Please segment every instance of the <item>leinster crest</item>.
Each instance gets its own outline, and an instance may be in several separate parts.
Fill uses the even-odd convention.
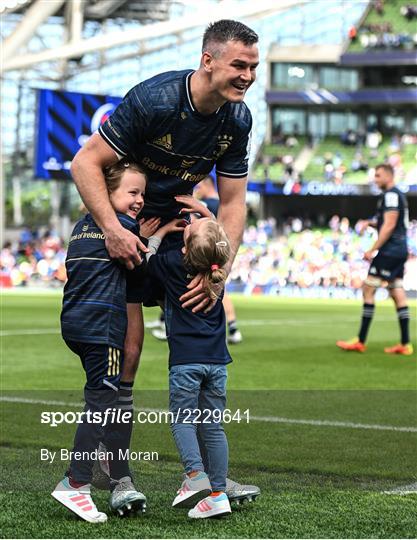
[[[223,155],[231,144],[232,140],[233,140],[233,136],[223,135],[218,135],[216,148],[213,153],[214,160],[215,159],[217,159]]]

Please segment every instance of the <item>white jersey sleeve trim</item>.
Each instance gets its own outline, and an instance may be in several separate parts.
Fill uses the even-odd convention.
[[[216,173],[217,175],[221,175],[233,177],[244,177],[248,175],[248,170],[245,171],[240,173],[234,173],[223,171],[216,169]]]
[[[115,152],[119,160],[120,160],[128,154],[124,152],[117,147],[114,142],[110,139],[109,138],[100,127],[98,131],[98,132],[106,141],[112,148]]]

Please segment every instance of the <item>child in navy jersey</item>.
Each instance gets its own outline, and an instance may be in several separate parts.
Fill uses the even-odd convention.
[[[226,327],[225,316],[221,299],[210,312],[204,313],[182,308],[179,298],[192,278],[199,273],[204,274],[204,287],[211,297],[215,296],[213,286],[225,278],[223,267],[230,257],[230,244],[222,227],[211,216],[192,221],[184,230],[184,249],[155,254],[161,241],[158,232],[149,238],[148,271],[162,282],[165,288],[165,317],[170,354],[169,363],[170,411],[172,415],[171,429],[185,469],[185,479],[173,502],[173,507],[193,507],[188,515],[193,518],[205,518],[229,514],[231,510],[228,498],[225,493],[228,464],[228,445],[221,421],[226,402],[227,364],[232,361],[226,345]],[[197,434],[197,421],[201,441],[208,456],[209,470],[204,470]],[[200,204],[203,215],[211,215],[207,208]]]
[[[66,263],[68,281],[65,286],[61,319],[62,336],[70,349],[80,357],[86,375],[84,419],[77,427],[72,457],[68,473],[56,487],[52,496],[84,520],[95,523],[101,523],[107,520],[106,514],[98,511],[90,495],[90,485],[93,465],[100,442],[104,440],[106,433],[112,430],[112,418],[108,415],[118,405],[120,378],[123,362],[123,350],[127,324],[126,298],[140,283],[144,269],[140,266],[130,272],[116,260],[110,258],[105,245],[105,237],[89,213],[75,225],[69,244]],[[122,226],[139,236],[139,228],[136,219],[144,204],[146,175],[138,165],[123,160],[105,170],[105,177],[111,203]],[[126,461],[120,459],[121,442],[117,436],[117,430],[113,430],[113,436],[106,439],[112,485],[110,508],[121,513],[126,510],[145,509],[146,497],[134,488]],[[167,224],[157,232],[162,238],[169,232],[181,230],[180,219]],[[92,421],[93,414],[101,419],[98,423]]]

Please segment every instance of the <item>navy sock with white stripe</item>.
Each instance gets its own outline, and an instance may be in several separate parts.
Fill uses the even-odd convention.
[[[371,324],[375,308],[374,304],[363,303],[363,310],[360,330],[359,333],[359,340],[361,343],[365,343],[367,336],[370,324]]]
[[[405,307],[398,308],[397,311],[401,334],[401,343],[404,345],[409,343],[409,322],[410,318],[408,306],[403,306]]]

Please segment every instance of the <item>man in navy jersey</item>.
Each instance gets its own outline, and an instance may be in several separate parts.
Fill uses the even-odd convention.
[[[407,259],[407,242],[408,210],[407,201],[404,195],[395,185],[393,168],[387,164],[381,164],[376,167],[375,176],[375,183],[383,192],[378,200],[376,222],[366,222],[365,226],[375,226],[378,231],[378,237],[371,249],[364,254],[364,258],[371,263],[368,275],[363,287],[363,296],[364,300],[361,324],[358,337],[348,341],[338,341],[337,345],[343,350],[350,351],[365,352],[366,348],[365,342],[374,313],[376,289],[384,283],[388,283],[388,289],[396,307],[400,327],[401,339],[399,344],[383,349],[387,354],[413,355],[413,348],[409,336],[409,313],[406,294],[403,285],[404,266]]]
[[[140,263],[139,250],[147,251],[138,238],[121,227],[109,202],[102,172],[104,168],[126,156],[142,165],[146,171],[148,180],[143,217],[160,217],[163,224],[177,216],[181,206],[174,199],[174,195],[191,194],[195,185],[216,166],[220,202],[218,217],[230,240],[231,256],[226,269],[229,273],[242,237],[246,214],[245,202],[250,138],[252,120],[250,112],[243,101],[247,90],[255,80],[259,59],[257,34],[239,21],[222,20],[209,25],[204,34],[201,61],[198,69],[163,73],[139,84],[131,89],[111,116],[80,150],[74,158],[71,169],[74,180],[85,204],[106,237],[106,245],[111,257],[118,258],[130,268]],[[148,291],[143,290],[143,295],[137,298],[140,307],[133,303],[128,307],[129,325],[125,346],[125,361],[121,381],[133,382],[143,339],[143,319],[141,305]],[[190,307],[195,311],[211,309],[217,301],[207,297],[198,274],[190,283],[188,291],[180,297],[184,308]],[[182,235],[173,235],[161,245],[161,251],[181,245]],[[218,290],[219,295],[224,284]]]

